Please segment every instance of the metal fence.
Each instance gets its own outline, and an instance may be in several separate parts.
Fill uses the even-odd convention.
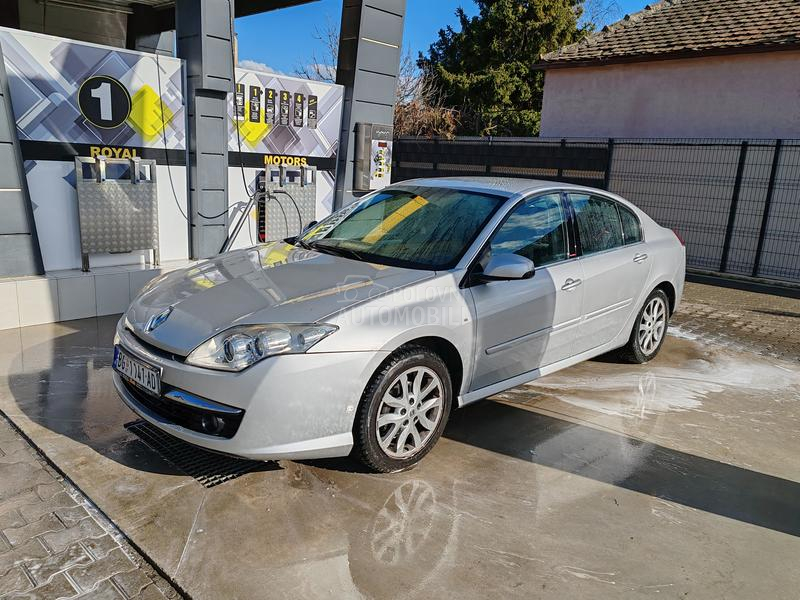
[[[701,270],[800,283],[800,140],[672,139],[602,139],[484,138],[457,138],[453,140],[400,138],[395,141],[393,155],[393,180],[398,181],[416,177],[482,175],[525,177],[563,181],[602,188],[620,194],[644,210],[663,225],[675,229],[686,241],[688,267]]]

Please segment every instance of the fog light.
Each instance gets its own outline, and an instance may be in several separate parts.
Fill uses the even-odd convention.
[[[221,417],[208,415],[201,416],[201,427],[204,432],[213,435],[219,435],[223,430],[225,426],[225,421]]]

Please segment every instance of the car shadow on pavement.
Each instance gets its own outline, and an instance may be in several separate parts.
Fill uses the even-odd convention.
[[[373,472],[351,455],[346,457],[331,458],[297,461],[310,466],[347,473],[364,474],[368,474]]]
[[[587,362],[595,362],[611,364],[624,364],[624,362],[620,359],[618,351],[615,350],[592,358]]]
[[[493,401],[483,401],[455,412],[444,434],[447,438],[514,458],[530,462],[747,523],[800,537],[800,483],[675,450],[662,446]]]
[[[20,412],[37,425],[82,444],[119,463],[139,470],[161,474],[178,475],[184,474],[153,451],[137,437],[123,427],[134,415],[117,396],[111,377],[113,339],[118,315],[91,319],[0,331],[0,344],[5,344],[6,354],[0,357],[2,364],[0,378],[5,379],[13,401],[3,398],[0,407],[14,421],[14,412]],[[69,449],[55,448],[56,453]]]

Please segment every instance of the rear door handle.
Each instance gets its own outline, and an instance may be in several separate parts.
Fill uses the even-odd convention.
[[[582,282],[580,279],[576,279],[568,278],[565,282],[561,289],[565,291],[569,291],[573,290],[582,284]]]
[[[639,253],[634,256],[633,259],[634,262],[639,263],[643,262],[648,259],[648,255],[645,253]]]

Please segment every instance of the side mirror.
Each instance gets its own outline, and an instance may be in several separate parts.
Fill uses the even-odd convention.
[[[527,279],[533,277],[535,270],[534,263],[528,258],[515,254],[501,254],[492,256],[482,273],[477,274],[477,278],[482,281],[494,281]]]
[[[310,222],[303,228],[303,233],[305,233],[318,224],[318,220],[314,220]]]

